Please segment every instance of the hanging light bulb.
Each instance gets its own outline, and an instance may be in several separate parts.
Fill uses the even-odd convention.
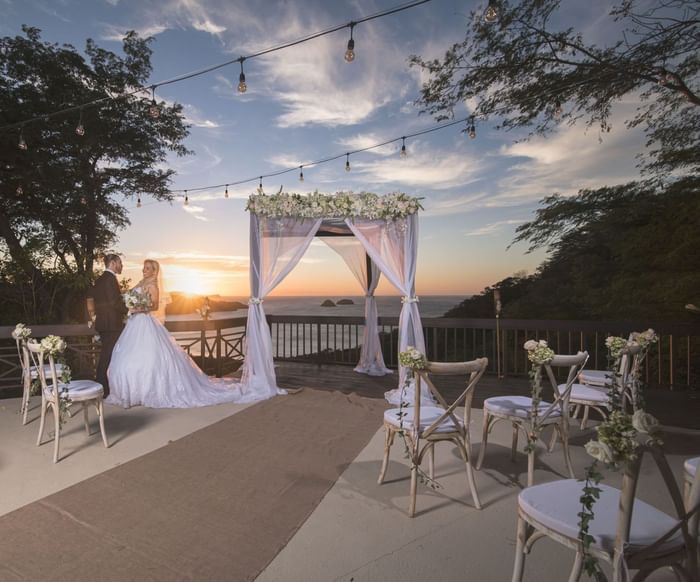
[[[490,23],[488,24],[495,23],[498,19],[499,13],[496,0],[489,0],[487,7],[484,13],[484,18],[485,22]]]
[[[402,137],[402,146],[400,151],[400,155],[402,158],[406,158],[407,156],[407,152],[405,142],[406,137]]]
[[[189,204],[189,202],[187,190],[184,191],[185,197],[184,202],[184,206],[188,206]]]
[[[21,196],[23,193],[23,189],[21,184],[17,186],[16,193],[17,196]]]
[[[243,61],[245,60],[242,56],[240,59],[240,65],[241,71],[239,77],[239,83],[237,89],[239,93],[244,93],[247,91],[247,87],[245,75],[243,69]]]
[[[87,204],[87,200],[85,196],[81,196],[80,201],[80,202],[82,205],[86,205]]]
[[[229,198],[228,185],[229,184],[226,184],[224,197],[227,198]]]
[[[75,130],[76,135],[83,137],[85,133],[85,129],[83,123],[83,110],[81,107],[80,112],[79,122]]]
[[[20,130],[18,142],[18,149],[25,151],[29,148],[28,147],[23,135],[23,127],[20,127]]]
[[[304,182],[303,166],[304,165],[300,166],[300,170],[299,179],[300,182]]]
[[[557,99],[555,103],[554,109],[553,113],[555,118],[559,119],[561,116],[563,112],[563,108],[561,102]]]
[[[351,169],[349,161],[349,153],[346,153],[346,159],[345,170],[346,172],[350,172]]]
[[[152,99],[151,104],[149,107],[148,112],[151,118],[155,119],[159,118],[160,114],[160,110],[156,101],[155,96],[155,84],[152,88]]]
[[[258,194],[264,194],[263,186],[262,181],[262,176],[260,176],[259,181],[259,185],[257,189]]]
[[[347,63],[353,62],[355,58],[355,53],[354,51],[355,45],[353,37],[353,32],[355,24],[354,22],[349,23],[350,29],[350,38],[347,44],[347,49],[344,55],[344,58]]]
[[[470,124],[467,130],[468,135],[471,139],[475,139],[476,137],[476,131],[474,121],[474,116],[470,116]]]
[[[141,208],[142,206],[142,204],[140,196],[137,199],[137,208]]]

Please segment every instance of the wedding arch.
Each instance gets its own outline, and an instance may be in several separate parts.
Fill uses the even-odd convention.
[[[277,384],[273,361],[272,340],[262,301],[297,265],[315,237],[320,237],[343,258],[365,291],[365,324],[360,359],[355,371],[371,375],[383,375],[392,372],[385,367],[379,339],[377,306],[374,295],[381,272],[403,295],[399,323],[399,352],[412,345],[425,354],[425,344],[415,289],[418,231],[417,211],[422,208],[418,199],[398,192],[381,196],[371,193],[340,193],[329,195],[316,192],[307,196],[279,192],[273,195],[255,194],[249,198],[246,208],[250,213],[250,281],[251,295],[248,308],[246,347],[241,383],[246,399],[263,399],[285,393]],[[386,393],[387,400],[397,404],[400,398],[398,389]],[[400,367],[399,387],[403,386],[406,370]]]

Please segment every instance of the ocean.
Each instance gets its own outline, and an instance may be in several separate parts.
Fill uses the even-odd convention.
[[[270,315],[329,316],[364,316],[364,296],[346,295],[344,296],[274,296],[265,298],[264,303],[265,312]],[[447,311],[464,300],[467,296],[447,295],[427,295],[419,297],[419,310],[423,318],[442,317]],[[377,296],[378,313],[380,317],[398,317],[402,306],[400,296]],[[245,310],[212,312],[212,319],[218,319],[233,317],[239,317],[245,315]],[[321,303],[328,298],[335,303],[342,299],[350,299],[355,303],[351,305],[336,305],[336,307],[321,307]],[[237,301],[246,304],[249,297],[221,296],[216,299],[231,301]],[[168,316],[168,320],[179,320],[198,319],[197,314]]]

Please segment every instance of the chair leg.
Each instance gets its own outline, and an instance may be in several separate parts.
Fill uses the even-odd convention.
[[[46,410],[48,405],[43,396],[42,397],[41,407],[40,422],[39,431],[37,441],[37,446],[40,446],[42,441],[44,431],[46,414]]]
[[[381,467],[380,472],[378,479],[378,485],[383,483],[388,465],[390,451],[392,438],[392,430],[385,425],[385,441],[384,454]]]
[[[23,387],[23,392],[21,412],[22,416],[22,424],[26,426],[27,422],[28,412],[31,395],[31,383],[24,382]]]
[[[466,457],[465,464],[468,482],[471,494],[474,504],[475,508],[480,510],[482,507],[478,495],[472,464],[472,461],[465,449],[465,455]]]
[[[578,582],[582,571],[583,561],[583,554],[577,550],[574,563],[569,577],[568,582]]]
[[[84,402],[83,405],[83,409],[84,423],[87,435],[90,436],[89,415],[88,406],[88,402]]]
[[[55,434],[54,439],[54,453],[53,462],[56,463],[58,462],[59,451],[60,437],[60,411],[58,405],[54,405],[52,408],[54,415]]]
[[[534,484],[534,472],[535,456],[535,452],[534,448],[528,451],[528,469],[527,482],[527,486],[530,487]]]
[[[522,582],[522,579],[524,570],[526,542],[528,531],[528,524],[519,514],[518,519],[516,539],[516,546],[512,582]]]
[[[565,462],[568,470],[570,478],[575,478],[575,476],[571,459],[569,446],[568,439],[568,428],[565,424],[564,426],[556,425],[556,426],[560,431],[562,442]]]
[[[558,433],[555,426],[555,429],[553,430],[551,438],[549,443],[547,447],[547,451],[551,453],[552,452],[557,441]]]
[[[587,404],[584,407],[584,411],[580,426],[580,430],[585,430],[588,420],[590,408]]]
[[[572,418],[577,418],[581,408],[581,404],[577,404],[572,414]]]
[[[417,483],[418,466],[416,465],[415,461],[412,460],[410,477],[411,475],[410,491],[409,514],[410,517],[414,517],[416,505]]]
[[[483,422],[482,439],[480,447],[479,454],[476,466],[477,471],[481,469],[484,457],[488,439],[490,416],[486,410],[484,410],[483,415]]]
[[[516,423],[512,423],[512,438],[511,457],[511,461],[514,462],[516,458],[517,447],[518,443],[518,427]]]
[[[102,438],[105,448],[109,448],[109,445],[105,429],[104,422],[104,412],[103,401],[100,397],[96,404],[96,407],[99,420],[99,424]]]
[[[429,475],[431,479],[434,479],[435,475],[435,466],[434,443],[430,445],[428,453],[429,453]]]

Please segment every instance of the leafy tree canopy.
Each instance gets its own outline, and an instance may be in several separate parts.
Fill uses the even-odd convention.
[[[157,116],[149,115],[150,100],[132,92],[147,85],[151,70],[149,41],[130,31],[123,40],[122,56],[105,50],[88,39],[83,55],[72,46],[44,42],[37,28],[23,27],[24,36],[0,38],[0,126],[12,126],[0,132],[0,286],[17,313],[37,322],[67,318],[70,305],[77,304],[75,294],[86,288],[92,277],[95,258],[115,243],[117,232],[129,223],[125,200],[149,196],[161,201],[171,199],[168,187],[174,171],[163,168],[169,154],[188,155],[183,142],[188,133],[180,105],[157,104]],[[42,116],[104,98],[101,104],[51,118]],[[39,119],[17,127],[19,121]],[[27,144],[25,149],[18,147],[20,140]],[[80,123],[85,132],[76,131]]]
[[[561,1],[557,0],[495,0],[499,18],[493,23],[486,23],[481,12],[473,12],[464,41],[452,45],[441,59],[425,60],[418,56],[411,57],[412,64],[423,68],[429,75],[418,102],[428,112],[440,119],[452,117],[455,106],[465,102],[470,104],[477,119],[496,119],[498,129],[527,128],[532,134],[546,134],[565,122],[572,124],[582,121],[589,126],[599,126],[601,135],[609,131],[612,105],[626,97],[639,97],[641,103],[635,115],[626,121],[629,127],[643,126],[648,138],[648,153],[643,161],[644,168],[653,175],[662,176],[676,170],[696,172],[700,167],[700,2],[684,0],[625,0],[611,9],[608,16],[615,21],[619,37],[603,47],[593,43],[574,27],[564,28],[557,25]]]

